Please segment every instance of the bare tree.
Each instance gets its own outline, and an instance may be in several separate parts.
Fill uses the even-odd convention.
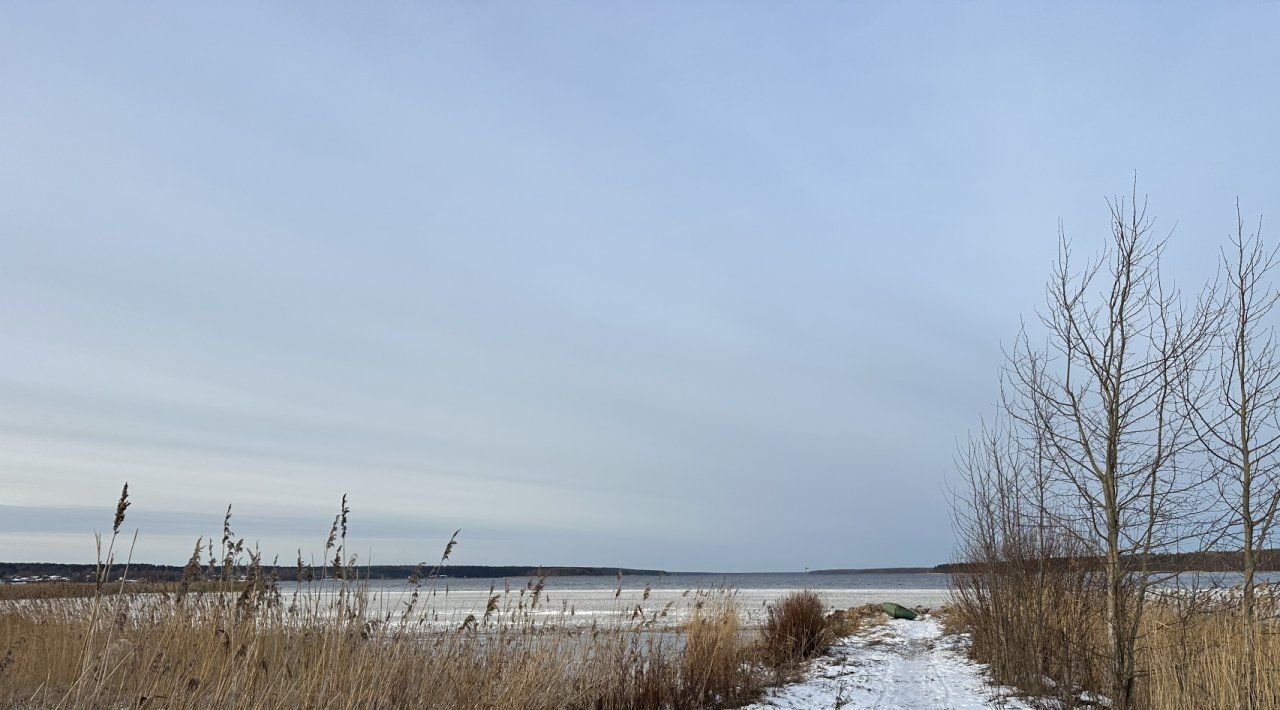
[[[1112,234],[1103,256],[1076,269],[1067,240],[1062,237],[1059,260],[1047,289],[1047,307],[1039,316],[1048,333],[1048,353],[1011,358],[1012,384],[1035,403],[1027,409],[1048,453],[1044,458],[1057,481],[1056,490],[1071,492],[1061,505],[1076,519],[1068,528],[1082,536],[1083,547],[1101,551],[1105,583],[1108,675],[1107,683],[1115,708],[1132,708],[1136,673],[1135,649],[1150,582],[1149,559],[1153,553],[1173,549],[1187,533],[1183,526],[1196,482],[1180,465],[1180,456],[1194,438],[1179,410],[1180,397],[1208,340],[1212,322],[1209,309],[1198,303],[1188,307],[1178,290],[1165,287],[1159,265],[1166,240],[1152,235],[1152,223],[1134,191],[1130,199],[1110,200]]]
[[[1261,239],[1261,220],[1256,231],[1248,235],[1237,204],[1237,228],[1222,256],[1225,279],[1220,326],[1208,365],[1209,377],[1191,397],[1187,397],[1189,418],[1218,481],[1230,532],[1239,535],[1243,571],[1241,613],[1244,630],[1245,671],[1240,688],[1240,708],[1247,710],[1258,708],[1256,643],[1258,630],[1255,609],[1254,578],[1259,555],[1265,547],[1280,501],[1280,363],[1274,327],[1268,324],[1268,316],[1280,296],[1268,279],[1278,257],[1276,248],[1266,249]]]

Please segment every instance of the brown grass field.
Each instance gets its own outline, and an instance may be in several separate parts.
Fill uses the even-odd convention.
[[[316,579],[282,584],[263,572],[258,557],[231,533],[229,515],[221,548],[202,563],[199,542],[182,583],[155,585],[108,581],[85,585],[51,584],[8,585],[0,599],[0,706],[19,708],[336,708],[642,709],[732,707],[754,700],[766,686],[791,678],[800,663],[825,648],[831,633],[815,594],[798,593],[776,604],[766,633],[748,634],[740,627],[738,603],[731,589],[690,592],[688,621],[674,631],[657,630],[666,610],[641,610],[614,623],[571,624],[532,615],[541,602],[542,580],[522,590],[495,590],[484,611],[444,628],[429,604],[440,569],[454,548],[451,540],[439,564],[415,577],[393,611],[379,601],[344,556],[346,505],[329,533],[323,568],[298,575]],[[116,548],[128,493],[121,500],[111,538],[99,542],[102,581],[117,573]]]

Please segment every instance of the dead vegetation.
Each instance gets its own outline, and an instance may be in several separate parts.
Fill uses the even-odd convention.
[[[457,536],[435,564],[424,564],[394,600],[379,596],[344,550],[348,511],[345,501],[329,532],[320,568],[298,563],[298,580],[282,584],[232,530],[229,511],[220,543],[197,542],[182,582],[158,587],[110,580],[128,564],[116,561],[128,494],[123,493],[111,537],[101,542],[100,582],[73,586],[16,585],[0,604],[0,706],[28,708],[339,708],[646,709],[734,707],[749,702],[778,677],[779,652],[740,627],[738,602],[732,589],[689,591],[687,622],[664,627],[670,608],[619,610],[616,622],[572,623],[569,612],[546,614],[543,578],[521,587],[492,589],[486,607],[461,619],[444,618],[432,605]],[[821,649],[829,631],[815,594],[785,600],[774,617],[782,621],[772,639],[787,649],[786,663],[795,663]]]
[[[1006,358],[998,411],[959,453],[963,485],[954,495],[959,558],[948,622],[971,636],[973,656],[989,665],[997,681],[1059,700],[1067,708],[1096,703],[1102,695],[1114,709],[1280,708],[1279,601],[1273,589],[1254,578],[1280,507],[1280,358],[1269,312],[1279,296],[1268,278],[1277,256],[1238,217],[1216,279],[1193,299],[1184,299],[1160,271],[1167,238],[1157,235],[1136,192],[1111,202],[1111,235],[1101,257],[1080,264],[1064,237],[1040,318],[1044,342],[1025,329]],[[1157,562],[1180,552],[1239,559],[1239,581],[1163,572]]]
[[[769,608],[766,622],[762,630],[762,645],[765,653],[775,665],[783,666],[809,659],[826,651],[834,639],[832,626],[825,615],[822,601],[815,592],[809,590],[793,591]]]

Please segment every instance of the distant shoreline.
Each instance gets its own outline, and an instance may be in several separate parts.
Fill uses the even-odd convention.
[[[446,565],[437,570],[440,577],[498,579],[506,577],[615,576],[657,576],[671,574],[662,570],[607,567],[575,566],[532,566]],[[97,568],[92,564],[0,562],[0,582],[20,581],[55,578],[68,581],[91,581]],[[397,565],[370,565],[352,569],[363,579],[408,579],[416,572],[425,578],[432,570],[433,566]],[[148,581],[176,581],[182,579],[184,566],[141,563],[132,563],[129,567],[129,578]],[[269,574],[274,571],[281,581],[294,581],[299,571],[295,566],[264,566],[264,572]],[[322,577],[322,569],[319,565],[302,568],[316,578]],[[112,578],[123,571],[123,566],[118,566]]]
[[[806,574],[904,574],[937,573],[941,571],[935,567],[881,567],[877,568],[841,568],[808,570]]]
[[[775,572],[672,571],[653,569],[586,566],[464,565],[447,565],[438,570],[439,577],[459,579],[486,579],[577,576],[592,577],[639,576],[643,577],[702,576],[761,574],[833,575],[938,573],[944,571],[934,567],[891,567],[819,569],[802,572],[787,571]],[[45,580],[80,582],[91,581],[96,573],[94,564],[43,562],[0,562],[0,583]],[[129,566],[129,578],[140,581],[165,582],[181,580],[184,566],[135,562]],[[418,567],[411,565],[372,565],[357,568],[361,579],[409,579],[417,569],[419,576],[427,576],[432,566]],[[278,565],[264,568],[267,573],[275,572],[281,581],[294,581],[297,575],[297,567]],[[319,565],[308,568],[313,579],[323,576]]]
[[[704,576],[750,574],[850,575],[869,574],[949,574],[979,572],[981,566],[962,563],[945,563],[934,566],[908,567],[829,568],[807,570],[803,572],[746,572],[673,571],[653,569],[588,566],[479,565],[446,565],[439,570],[439,577],[487,579],[580,576],[594,577],[635,576],[651,577],[666,576]],[[47,580],[81,582],[94,580],[95,565],[82,563],[30,562],[0,562],[0,583]],[[1190,573],[1195,572],[1207,573],[1230,572],[1239,569],[1239,552],[1203,552],[1152,556],[1148,563],[1153,571]],[[181,565],[131,563],[128,577],[142,581],[164,582],[181,580],[185,568]],[[432,566],[396,565],[373,565],[358,567],[359,577],[363,579],[408,579],[417,571],[420,576],[427,576]],[[1259,557],[1258,572],[1280,572],[1280,550],[1267,549]],[[296,566],[263,567],[266,573],[275,572],[281,581],[294,581],[297,574]],[[1053,559],[1048,562],[1051,569],[1089,561]],[[322,566],[303,567],[315,578],[322,577]],[[333,576],[331,570],[324,576]]]

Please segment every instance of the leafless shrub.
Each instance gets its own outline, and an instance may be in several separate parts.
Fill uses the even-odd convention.
[[[761,632],[763,649],[775,665],[785,665],[809,659],[826,651],[833,639],[833,635],[824,611],[824,607],[818,595],[810,590],[793,591],[770,606],[765,624]]]

